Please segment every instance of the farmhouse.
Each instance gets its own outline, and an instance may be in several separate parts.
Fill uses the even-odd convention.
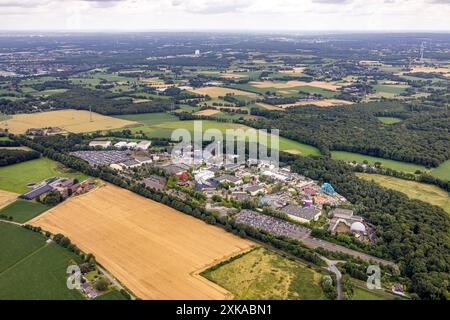
[[[287,214],[291,219],[304,223],[308,223],[312,221],[317,221],[319,218],[321,214],[321,210],[311,207],[302,207],[293,205],[289,205],[280,210]]]
[[[20,198],[27,200],[32,200],[37,198],[53,190],[53,187],[47,184],[32,190],[26,193],[21,195]]]
[[[89,144],[90,147],[100,147],[106,149],[112,146],[112,142],[110,141],[91,141]]]

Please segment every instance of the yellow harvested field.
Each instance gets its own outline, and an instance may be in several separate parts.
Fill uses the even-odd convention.
[[[279,110],[283,108],[277,106],[264,103],[257,103],[257,105],[262,107],[268,110]]]
[[[161,300],[162,299],[229,299],[233,296],[224,289],[200,277],[198,273],[207,268],[253,247],[253,243],[230,234],[219,228],[207,224],[164,205],[147,199],[122,188],[108,184],[82,196],[72,198],[53,208],[30,222],[33,226],[38,226],[53,233],[61,233],[67,236],[83,251],[94,254],[98,262],[107,269],[121,282],[140,298]]]
[[[136,122],[129,121],[102,115],[96,113],[92,113],[92,122],[90,122],[90,115],[88,111],[80,110],[63,110],[26,114],[20,114],[14,115],[6,122],[0,122],[0,128],[6,129],[15,134],[23,134],[30,128],[58,127],[64,131],[73,133],[90,132],[101,130],[113,129],[137,125]]]
[[[354,102],[344,100],[336,99],[323,99],[325,100],[307,101],[300,101],[293,104],[276,105],[276,106],[268,104],[262,103],[258,103],[257,105],[269,110],[280,110],[292,107],[298,106],[313,105],[321,107],[331,107],[339,105],[352,105],[353,103]]]
[[[303,71],[307,68],[303,67],[294,67],[293,69],[287,70],[283,70],[279,71],[282,73],[291,74],[299,74],[303,73]]]
[[[209,116],[214,115],[218,113],[220,113],[220,111],[219,110],[205,109],[207,110],[202,110],[195,113],[195,115],[205,116]]]
[[[15,201],[19,195],[18,194],[2,190],[0,190],[0,209],[7,206],[8,205]]]
[[[413,66],[411,72],[415,73],[414,72],[433,73],[450,73],[450,68],[437,67],[437,68],[432,67],[418,66]]]
[[[238,74],[227,73],[223,74],[220,74],[220,77],[226,79],[240,79],[246,77],[246,75]]]
[[[321,81],[314,81],[310,82],[298,81],[278,82],[268,81],[259,81],[257,82],[251,82],[250,84],[255,87],[260,88],[270,88],[285,89],[303,86],[311,86],[333,91],[337,91],[341,86],[332,83]]]
[[[220,96],[224,96],[227,94],[232,94],[250,97],[256,98],[257,96],[256,94],[244,91],[239,90],[220,87],[210,86],[212,87],[205,87],[196,89],[191,91],[198,94],[204,95],[208,95],[213,98],[217,98]]]

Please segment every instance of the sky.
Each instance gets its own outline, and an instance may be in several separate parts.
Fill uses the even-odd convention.
[[[55,31],[174,31],[182,30],[199,31],[227,30],[232,31],[298,31],[302,32],[319,31],[450,31],[450,0],[0,0],[0,30]]]

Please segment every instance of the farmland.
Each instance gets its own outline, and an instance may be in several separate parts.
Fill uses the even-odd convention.
[[[0,300],[9,299],[15,299],[48,300],[52,299],[75,300],[80,300],[84,298],[77,290],[69,290],[66,285],[67,276],[66,271],[67,267],[77,260],[77,256],[71,253],[67,250],[55,244],[46,244],[46,240],[44,236],[16,226],[0,222]]]
[[[21,114],[13,115],[11,119],[6,122],[0,122],[0,128],[7,129],[12,133],[21,134],[26,132],[30,128],[56,127],[68,132],[78,133],[112,129],[135,125],[134,122],[119,119],[94,113],[92,115],[92,123],[90,120],[90,114],[88,111],[78,110],[60,110],[56,111],[52,111],[29,114]]]
[[[93,253],[97,260],[101,264],[138,296],[145,299],[223,299],[230,296],[227,291],[196,276],[195,272],[217,263],[250,248],[252,243],[229,234],[219,228],[208,225],[194,218],[115,186],[109,185],[84,195],[67,201],[33,220],[32,224],[55,233],[64,233],[79,247],[84,251]]]
[[[123,119],[127,119],[141,123],[144,125],[129,129],[133,132],[144,132],[150,136],[157,137],[169,138],[174,130],[179,129],[185,129],[192,133],[194,132],[194,121],[179,121],[177,117],[165,114],[143,114],[137,115],[118,116]],[[319,155],[319,151],[317,148],[288,139],[280,137],[280,150],[291,153],[305,155]],[[202,120],[202,130],[217,129],[224,133],[228,129],[248,129],[248,127],[242,125],[224,122],[219,122],[211,120]]]
[[[207,95],[213,98],[217,98],[220,96],[224,96],[227,94],[231,94],[245,96],[249,97],[256,98],[256,95],[251,93],[239,90],[226,88],[218,87],[204,87],[198,89],[192,90],[192,92],[203,95]]]
[[[325,299],[324,295],[320,286],[320,281],[322,274],[312,269],[301,263],[291,260],[273,252],[263,248],[258,248],[237,258],[207,270],[202,273],[203,276],[230,291],[236,300],[256,300],[260,299],[279,300],[318,300]]]
[[[24,223],[37,216],[49,209],[50,207],[40,203],[32,201],[22,200],[18,200],[13,203],[7,206],[0,210],[0,215],[4,215],[8,217],[12,217],[12,221],[20,223]]]
[[[0,189],[0,209],[10,204],[10,203],[14,202],[18,195],[17,193],[5,191]]]
[[[341,160],[349,162],[356,161],[354,162],[362,163],[366,161],[370,164],[374,164],[377,162],[381,163],[384,167],[399,171],[411,173],[415,173],[416,170],[420,170],[425,171],[425,167],[418,165],[399,161],[391,160],[375,157],[354,153],[339,151],[332,151],[332,158],[336,160]]]
[[[431,171],[431,175],[442,180],[446,180],[450,181],[450,160],[448,160],[440,165],[440,166],[436,168]]]
[[[357,174],[357,176],[369,181],[374,181],[384,187],[401,192],[413,199],[417,199],[440,207],[450,214],[450,198],[448,192],[445,191],[436,186],[412,181],[408,181],[394,177],[371,174]]]
[[[382,123],[387,124],[393,124],[401,122],[402,120],[398,118],[392,117],[378,117],[378,118]]]
[[[55,176],[77,178],[80,182],[84,180],[88,177],[80,173],[64,167],[61,165],[47,158],[42,158],[33,160],[0,168],[0,189],[17,193],[23,193],[29,190],[26,186],[31,183],[37,182]]]

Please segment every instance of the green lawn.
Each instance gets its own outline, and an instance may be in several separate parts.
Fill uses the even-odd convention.
[[[387,176],[372,174],[366,174],[358,173],[357,176],[366,180],[375,182],[384,187],[398,191],[406,194],[409,198],[416,199],[441,207],[445,211],[450,214],[450,197],[448,192],[436,186],[413,181],[410,181],[398,178]]]
[[[175,116],[168,113],[146,113],[144,114],[139,114],[123,115],[115,116],[115,117],[120,119],[138,122],[144,125],[150,126],[155,125],[156,125],[167,122],[176,122],[180,120]]]
[[[142,123],[146,123],[148,124],[130,129],[130,130],[135,133],[142,131],[151,137],[160,137],[164,138],[171,137],[173,131],[180,128],[185,129],[192,133],[194,132],[194,121],[179,121],[178,118],[172,118],[167,121],[168,117],[164,114],[145,114],[143,115],[132,115],[123,117],[121,116],[122,119],[137,121]],[[288,139],[280,137],[280,150],[291,153],[300,154],[305,156],[312,155],[319,155],[320,153],[317,148]],[[227,122],[219,122],[211,120],[202,120],[202,130],[205,131],[211,129],[217,129],[224,133],[228,129],[235,129],[237,128],[248,129],[248,127]],[[169,115],[167,116],[171,117],[173,116]],[[270,138],[269,140],[269,146],[270,144]]]
[[[374,291],[370,291],[370,290],[355,286],[353,295],[352,300],[391,300],[395,298],[393,295],[389,295],[381,291],[379,292]]]
[[[393,170],[406,172],[413,173],[417,170],[425,171],[427,169],[423,166],[399,161],[391,160],[375,157],[354,153],[339,151],[331,151],[332,158],[336,160],[341,160],[349,162],[355,161],[362,164],[364,160],[367,160],[370,164],[374,164],[376,162],[380,162],[384,167],[393,169]]]
[[[81,181],[82,181],[88,178],[83,174],[64,167],[60,164],[47,158],[41,158],[29,161],[0,168],[0,189],[17,193],[22,193],[31,190],[25,186],[35,182],[39,182],[45,179],[56,176],[76,178]]]
[[[24,223],[30,220],[51,208],[46,205],[33,201],[29,201],[20,199],[5,207],[0,210],[0,215],[4,215],[8,217],[12,217],[14,222]]]
[[[387,124],[393,124],[398,123],[402,121],[403,120],[398,118],[392,117],[377,117],[382,123]]]
[[[448,160],[440,165],[438,168],[434,169],[431,171],[431,175],[442,180],[446,180],[450,181],[450,160]]]
[[[236,300],[257,300],[261,299],[276,300],[323,300],[325,297],[320,285],[322,274],[312,269],[301,263],[291,260],[269,250],[263,248],[259,248],[236,258],[228,261],[204,271],[201,275],[231,292]]]
[[[66,273],[67,267],[75,262],[79,258],[67,250],[55,244],[46,244],[46,238],[41,235],[25,229],[12,225],[0,222],[0,300],[20,299],[41,300],[81,300],[84,298],[78,290],[69,290],[66,285],[67,274]]]

